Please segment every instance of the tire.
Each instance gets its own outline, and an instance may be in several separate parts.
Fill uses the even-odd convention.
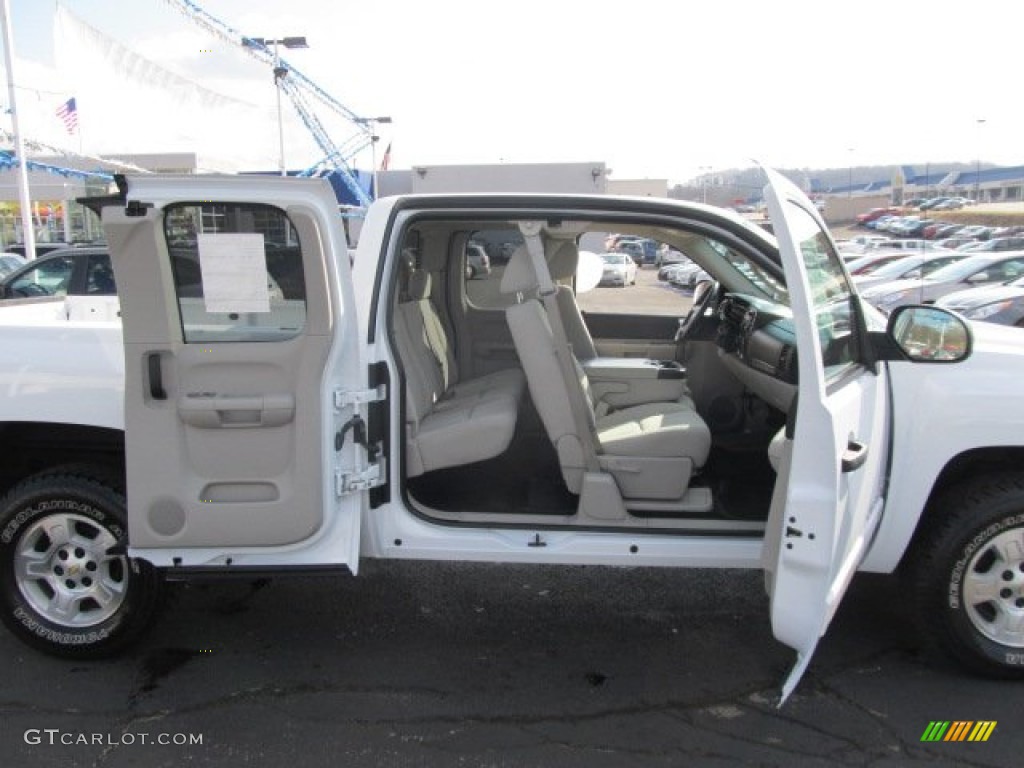
[[[908,564],[907,574],[917,604],[918,622],[925,639],[966,668],[985,677],[1024,678],[1024,475],[1015,472],[987,476],[953,488],[943,494],[929,518],[938,523],[917,542]]]
[[[19,483],[0,500],[0,618],[14,634],[29,645],[48,654],[65,658],[98,658],[118,652],[140,637],[153,621],[161,603],[162,577],[150,564],[108,552],[111,547],[127,543],[125,501],[115,481],[104,472],[77,466],[44,472]]]

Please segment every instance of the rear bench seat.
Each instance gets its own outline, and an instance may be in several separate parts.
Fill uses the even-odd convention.
[[[467,464],[497,456],[507,449],[515,430],[519,403],[526,387],[522,370],[510,369],[467,380],[458,380],[457,363],[442,322],[431,300],[431,281],[429,273],[416,269],[408,275],[406,295],[397,306],[395,317],[395,335],[406,378],[406,476],[411,477],[435,470]]]

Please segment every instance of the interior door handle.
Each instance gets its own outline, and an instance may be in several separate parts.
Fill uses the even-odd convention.
[[[868,453],[868,449],[867,445],[850,438],[847,447],[842,456],[841,464],[842,472],[846,473],[854,471],[860,468],[865,463]]]
[[[152,352],[147,354],[146,359],[149,390],[151,398],[155,400],[166,400],[168,396],[163,384],[161,357],[161,353],[157,352]]]
[[[250,395],[223,395],[215,393],[198,392],[188,394],[177,402],[180,419],[191,426],[203,429],[262,428],[282,426],[293,421],[295,409],[294,395],[288,394]]]

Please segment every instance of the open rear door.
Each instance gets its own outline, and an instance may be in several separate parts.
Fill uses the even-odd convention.
[[[107,206],[102,219],[112,254],[123,317],[126,370],[125,411],[129,543],[132,554],[161,565],[185,568],[270,567],[335,564],[357,567],[360,512],[372,474],[364,447],[354,445],[362,403],[374,397],[365,388],[345,239],[331,187],[320,181],[252,178],[153,177],[128,179],[127,206]]]
[[[786,178],[767,169],[770,184],[764,191],[780,248],[793,314],[799,369],[798,398],[791,411],[765,538],[766,583],[771,597],[771,617],[774,636],[797,651],[797,661],[782,690],[781,705],[797,685],[869,545],[881,517],[888,454],[889,398],[885,368],[873,365],[867,345],[860,304],[825,225],[810,201]]]

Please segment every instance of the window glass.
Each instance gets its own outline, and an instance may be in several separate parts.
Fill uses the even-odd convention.
[[[169,207],[165,215],[165,232],[185,341],[190,343],[273,341],[289,339],[302,334],[306,319],[306,298],[301,249],[297,234],[284,212],[270,206],[249,204],[186,204]]]
[[[515,303],[517,297],[501,294],[500,289],[501,280],[510,257],[515,249],[524,243],[518,228],[479,230],[472,232],[464,247],[460,264],[464,273],[465,293],[470,304],[477,309],[502,310]]]
[[[817,330],[818,350],[828,378],[835,376],[856,360],[853,301],[854,297],[837,252],[832,248],[831,241],[812,216],[800,207],[791,203],[790,214],[787,219],[807,272]]]
[[[12,298],[42,296],[63,296],[67,295],[73,272],[75,259],[70,255],[49,258],[23,274],[10,284],[9,294]]]

